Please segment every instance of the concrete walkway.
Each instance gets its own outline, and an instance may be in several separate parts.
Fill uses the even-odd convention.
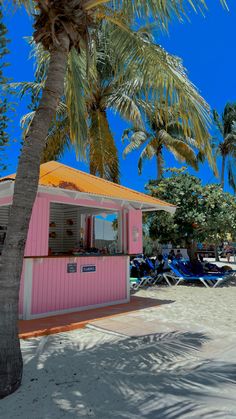
[[[87,324],[99,319],[105,319],[135,311],[158,306],[169,302],[164,300],[159,300],[155,298],[146,298],[133,296],[129,303],[109,306],[95,309],[47,317],[31,320],[19,320],[19,337],[24,339],[63,332],[84,328]]]

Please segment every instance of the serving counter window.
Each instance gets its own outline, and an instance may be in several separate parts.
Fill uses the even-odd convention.
[[[72,255],[111,254],[113,255],[121,252],[122,247],[121,242],[121,217],[119,213],[108,210],[103,210],[96,208],[90,208],[81,206],[69,205],[65,204],[51,203],[50,208],[49,237],[49,255],[74,254]]]
[[[112,254],[120,253],[122,246],[121,247],[120,226],[121,222],[119,219],[119,213],[108,214],[100,214],[93,217],[93,224],[94,228],[93,231],[93,241],[94,247],[99,249],[103,249],[103,251],[107,253]]]

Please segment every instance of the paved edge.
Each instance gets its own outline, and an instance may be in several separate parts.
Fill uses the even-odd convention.
[[[124,311],[120,313],[115,313],[103,317],[85,320],[60,326],[51,327],[28,332],[19,333],[18,335],[20,339],[28,339],[43,336],[54,334],[71,331],[73,330],[85,328],[88,324],[91,324],[96,321],[111,318],[118,316],[124,315]],[[134,312],[140,311],[140,309],[140,307],[136,309],[131,311]],[[147,309],[149,307],[143,307],[145,308],[141,308],[143,310]],[[156,306],[159,307],[159,305]]]
[[[59,333],[64,332],[72,331],[72,330],[84,328],[89,322],[90,321],[83,321],[85,322],[81,322],[68,325],[58,326],[52,327],[45,329],[28,332],[19,333],[18,335],[20,339],[26,339],[43,336]]]

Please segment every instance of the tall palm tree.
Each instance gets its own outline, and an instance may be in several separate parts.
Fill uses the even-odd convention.
[[[9,136],[7,132],[8,122],[9,124],[9,119],[7,115],[8,109],[9,111],[10,106],[7,100],[7,93],[3,88],[9,79],[5,78],[5,69],[8,65],[6,62],[5,57],[9,52],[7,46],[9,41],[6,36],[7,36],[7,31],[6,27],[3,22],[2,4],[0,2],[0,171],[6,169],[4,151],[5,147],[9,140]]]
[[[138,98],[144,94],[144,87],[142,77],[137,69],[133,72],[127,72],[127,66],[131,58],[128,54],[125,62],[119,69],[122,58],[119,49],[114,51],[112,34],[108,24],[103,23],[91,37],[90,46],[91,55],[89,73],[85,99],[87,111],[88,131],[88,153],[90,165],[90,173],[94,174],[115,182],[119,182],[119,164],[118,155],[115,143],[107,117],[107,109],[111,108],[116,112],[120,113],[121,117],[132,122],[136,125],[142,126],[142,118]],[[70,126],[66,104],[61,103],[48,135],[42,161],[44,162],[56,159],[64,154],[65,148],[71,147]],[[39,63],[36,72],[36,81],[30,82],[14,83],[15,88],[19,89],[21,96],[30,90],[34,102],[39,95],[43,86],[43,77],[46,78],[45,65],[48,57],[43,49],[34,47],[34,55]],[[149,41],[153,47],[153,57],[160,52],[152,42],[150,28],[146,27],[138,30],[135,34],[143,49]],[[80,71],[86,75],[86,58],[83,54],[80,60]],[[35,112],[31,112],[23,117],[22,122],[23,126],[31,121]],[[182,108],[182,117],[188,120],[188,111]],[[171,57],[176,66],[180,66],[179,58]],[[152,61],[148,60],[146,66],[150,65],[150,71],[152,71]],[[190,117],[188,124],[192,125],[193,121]],[[160,119],[160,123],[164,126],[164,122]],[[164,103],[161,108],[167,108]],[[85,120],[82,115],[81,121]],[[147,98],[145,104],[150,100]]]
[[[150,89],[154,84],[162,86],[161,100],[168,95],[173,102],[177,96],[181,105],[189,106],[189,114],[195,116],[195,123],[199,125],[199,129],[206,133],[206,106],[193,87],[186,88],[184,71],[174,64],[171,69],[171,58],[159,48],[159,55],[152,58],[153,49],[149,44],[145,48],[140,48],[140,42],[132,33],[123,20],[126,15],[131,22],[136,15],[140,18],[150,17],[166,26],[173,15],[183,16],[183,0],[147,0],[143,1],[137,0],[37,0],[34,16],[34,39],[36,43],[41,44],[50,54],[47,76],[41,98],[23,145],[14,186],[14,193],[9,220],[8,230],[1,257],[0,278],[0,398],[13,392],[20,386],[22,375],[22,360],[17,328],[19,291],[25,244],[32,210],[37,192],[41,158],[50,126],[61,98],[65,93],[70,122],[72,139],[80,143],[82,149],[85,136],[81,134],[81,124],[77,124],[78,111],[84,104],[83,97],[82,84],[74,84],[77,76],[81,81],[81,75],[75,63],[79,61],[81,51],[85,50],[89,56],[88,42],[90,31],[96,27],[98,21],[105,20],[112,22],[113,27],[114,49],[119,48],[124,61],[132,49],[132,59],[129,66],[129,71],[133,71],[139,61],[139,69],[144,79],[148,79]],[[204,4],[203,0],[188,0],[188,4],[201,8]],[[152,59],[153,67],[152,72],[146,73],[146,63]],[[29,5],[30,0],[14,0],[19,4]],[[69,80],[64,84],[66,74]],[[169,87],[167,91],[167,81]]]
[[[221,118],[215,109],[213,112],[213,118],[216,125],[222,137],[222,140],[217,139],[213,139],[213,147],[216,152],[216,156],[221,156],[222,159],[220,180],[223,190],[225,185],[225,170],[227,164],[228,180],[229,184],[233,189],[236,193],[236,175],[235,171],[236,161],[236,103],[227,103],[225,107]]]
[[[107,117],[107,109],[110,108],[114,111],[120,113],[121,117],[133,122],[137,120],[141,122],[141,115],[135,103],[135,98],[130,94],[127,82],[124,83],[126,63],[121,66],[122,56],[120,57],[119,51],[114,51],[113,42],[109,25],[104,22],[99,27],[99,29],[93,32],[90,41],[90,57],[85,98],[88,129],[88,136],[87,153],[89,161],[90,173],[115,182],[119,182],[119,165],[118,154],[113,135]],[[57,114],[52,123],[47,137],[46,146],[43,153],[42,162],[58,159],[64,152],[66,148],[70,148],[72,144],[70,133],[70,122],[65,101],[63,100],[57,110]],[[25,115],[22,119],[22,127],[28,129],[34,115],[34,109],[35,101],[37,103],[43,87],[46,75],[45,68],[45,62],[48,58],[44,50],[34,45],[32,54],[38,62],[35,74],[35,81],[10,84],[17,89],[21,97],[30,91],[32,99],[30,107],[33,108],[31,112]],[[80,56],[80,72],[85,75],[87,63],[85,53]],[[140,29],[136,34],[142,41]],[[83,111],[81,119],[83,123],[85,113],[83,109]],[[81,154],[79,149],[76,154]]]
[[[146,159],[156,158],[157,176],[157,180],[161,180],[163,173],[163,169],[164,163],[163,152],[165,148],[174,155],[177,160],[184,161],[196,170],[198,169],[198,162],[197,155],[193,147],[198,148],[198,142],[192,138],[186,136],[177,109],[169,108],[168,111],[163,113],[159,108],[152,110],[147,119],[150,131],[142,130],[135,128],[125,130],[123,136],[123,140],[128,139],[129,143],[124,150],[123,155],[126,156],[127,154],[144,146],[138,161],[138,169],[140,174],[142,172],[143,162]],[[211,162],[211,153],[208,153],[208,158]]]

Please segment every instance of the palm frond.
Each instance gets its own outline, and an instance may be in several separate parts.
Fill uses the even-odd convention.
[[[185,162],[196,170],[198,170],[198,163],[196,154],[192,148],[187,144],[180,140],[171,139],[173,140],[168,145],[166,142],[166,146],[169,151],[174,155],[176,159],[182,162]]]
[[[144,124],[142,118],[141,112],[135,100],[135,98],[126,93],[125,90],[124,86],[121,85],[110,95],[107,101],[107,107],[109,107],[113,108],[115,112],[117,112],[125,119],[134,123],[135,126],[144,127]]]
[[[225,106],[222,117],[222,122],[224,130],[223,132],[223,136],[226,137],[226,136],[234,131],[235,131],[236,115],[236,103],[227,103]]]
[[[179,59],[171,56],[158,46],[146,41],[141,40],[139,36],[131,31],[113,30],[111,35],[114,48],[119,51],[120,60],[126,61],[127,69],[126,77],[131,79],[139,77],[139,81],[149,100],[154,100],[159,107],[163,109],[163,113],[168,111],[169,106],[177,106],[185,135],[188,136],[193,130],[197,142],[201,147],[209,138],[208,130],[209,118],[209,107],[193,85],[187,78],[185,70]]]
[[[158,22],[159,26],[167,29],[169,22],[174,14],[180,21],[187,17],[187,10],[189,5],[194,11],[200,10],[202,12],[206,7],[205,0],[187,0],[185,3],[181,0],[168,0],[164,1],[158,0],[144,0],[146,1],[138,0],[112,0],[113,5],[117,8],[122,6],[122,10],[125,11],[128,16],[132,17],[136,17],[146,19],[151,17]]]
[[[101,177],[119,184],[119,162],[118,155],[113,136],[112,136],[107,119],[106,114],[104,111],[98,109],[90,112],[89,144],[90,172],[95,175],[99,175]]]
[[[66,104],[62,101],[60,101],[57,108],[57,116],[61,118],[64,118],[65,119],[67,115],[67,108]]]
[[[20,126],[25,129],[25,128],[28,129],[30,124],[32,121],[35,114],[35,111],[31,111],[33,112],[30,112],[26,114],[21,118],[20,122]]]
[[[33,81],[35,82],[18,82],[10,83],[9,85],[12,89],[16,90],[16,92],[20,97],[21,98],[27,94],[32,94],[36,96],[39,96],[41,92],[44,87],[45,83],[45,81],[43,81],[40,83]]]
[[[205,161],[205,155],[204,150],[200,150],[197,152],[196,159],[197,157],[197,162],[200,163],[204,163]]]
[[[217,127],[222,135],[223,135],[223,125],[221,121],[220,117],[217,111],[215,110],[213,110],[213,119]]]
[[[42,162],[43,163],[53,160],[57,160],[62,157],[66,149],[70,149],[71,145],[69,136],[70,130],[69,121],[67,117],[63,118],[65,119],[57,120],[53,121],[52,126],[47,137],[46,141],[46,145],[43,153]]]
[[[129,130],[129,132],[133,132],[133,133],[129,139],[130,142],[129,143],[125,148],[123,152],[123,157],[124,157],[131,152],[138,149],[139,148],[145,143],[148,138],[148,134],[143,131],[139,131]],[[123,135],[123,139],[124,139],[126,135],[126,139],[127,138],[128,130],[126,130],[126,131]]]
[[[149,160],[153,158],[156,154],[156,150],[150,142],[144,149],[143,149],[140,155],[138,162],[138,171],[140,175],[142,173],[143,161],[147,159]]]
[[[34,0],[13,0],[13,3],[17,6],[19,7],[24,6],[27,12],[30,13],[34,13],[35,9],[35,4]]]
[[[31,49],[29,56],[29,58],[34,60],[35,64],[35,79],[38,80],[45,80],[47,73],[49,63],[50,59],[50,53],[44,49],[42,44],[38,43],[35,42],[33,37],[31,36],[29,37],[25,37],[26,41],[30,45]]]
[[[98,107],[112,107],[127,119],[132,121],[135,128],[143,128],[142,116],[148,114],[151,101],[161,109],[160,119],[168,126],[173,115],[169,115],[169,109],[172,108],[172,114],[177,113],[181,126],[182,131],[186,139],[193,132],[198,146],[202,148],[208,140],[207,126],[208,122],[208,106],[195,88],[187,78],[185,69],[179,59],[168,54],[160,47],[151,43],[151,37],[144,37],[142,31],[134,32],[129,28],[129,18],[125,19],[124,11],[126,6],[135,13],[147,12],[153,14],[162,8],[169,20],[169,12],[173,13],[174,4],[182,4],[181,0],[167,0],[165,6],[161,0],[150,0],[146,2],[136,0],[117,3],[121,9],[114,13],[114,9],[99,5],[99,13],[111,17],[106,24],[100,26],[101,31],[91,30],[90,46],[81,44],[81,51],[79,55],[73,48],[69,56],[67,77],[65,85],[66,104],[63,109],[58,109],[59,120],[63,113],[67,110],[70,123],[70,137],[77,150],[77,155],[85,157],[88,142],[87,127],[88,114]],[[40,76],[44,75],[47,70],[47,64],[43,65],[44,61],[47,63],[48,55],[44,56],[40,48],[36,47],[34,52],[39,62]],[[87,51],[88,47],[91,57],[88,73]],[[145,95],[148,103],[144,108],[141,104]],[[97,2],[88,1],[86,6],[90,7]],[[200,0],[192,3],[199,5],[205,3]],[[101,5],[109,2],[101,1]]]
[[[236,158],[236,132],[231,132],[230,134],[226,135],[226,137],[224,139],[224,148],[226,149],[227,153]]]
[[[175,142],[177,142],[180,140],[177,140],[169,134],[166,130],[162,129],[161,129],[157,131],[157,137],[161,144],[165,146],[171,145]]]
[[[101,5],[103,5],[110,2],[110,0],[85,0],[83,5],[85,10],[89,10]]]

